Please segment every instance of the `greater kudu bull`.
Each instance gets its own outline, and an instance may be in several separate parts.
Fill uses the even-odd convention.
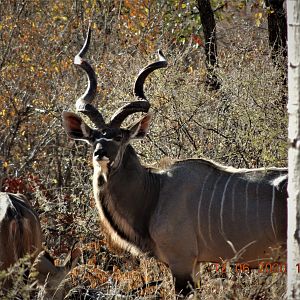
[[[90,29],[84,46],[75,57],[74,63],[86,72],[89,84],[86,91],[76,102],[77,111],[87,115],[95,125],[97,129],[92,129],[76,114],[69,112],[63,112],[63,124],[68,135],[73,139],[87,141],[93,148],[93,165],[94,169],[93,184],[94,195],[102,224],[107,232],[121,247],[126,248],[134,254],[145,252],[156,257],[168,265],[176,279],[176,289],[184,288],[188,280],[195,276],[200,262],[219,262],[236,256],[236,261],[249,262],[249,266],[256,266],[258,262],[271,256],[271,248],[286,244],[287,216],[286,199],[287,168],[237,169],[222,166],[204,159],[189,159],[176,162],[165,170],[158,170],[143,166],[130,143],[131,139],[142,138],[146,135],[150,122],[150,115],[146,114],[138,122],[127,128],[121,128],[121,124],[127,116],[136,112],[148,112],[150,105],[144,96],[143,85],[146,77],[155,69],[166,67],[167,62],[160,52],[159,61],[149,65],[141,71],[135,83],[134,94],[141,99],[122,107],[107,124],[101,114],[91,103],[96,93],[96,77],[91,65],[83,59],[90,41]]]
[[[5,270],[27,254],[30,254],[34,269],[38,272],[37,277],[37,283],[42,287],[41,290],[42,299],[49,299],[62,300],[66,291],[63,282],[66,276],[76,264],[81,253],[79,248],[74,247],[67,257],[64,263],[60,266],[55,266],[53,258],[45,251],[42,251],[42,232],[39,219],[37,214],[26,198],[20,194],[13,194],[0,192],[0,270]],[[5,289],[11,288],[11,282],[9,280],[1,286]]]

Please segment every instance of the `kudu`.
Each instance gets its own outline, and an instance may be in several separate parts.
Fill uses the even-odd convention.
[[[71,112],[63,112],[63,123],[68,136],[76,140],[84,140],[93,147],[93,191],[102,224],[104,228],[116,243],[135,254],[145,252],[158,258],[169,266],[175,278],[176,290],[186,287],[186,283],[196,276],[200,262],[219,262],[235,257],[236,262],[247,262],[251,266],[257,266],[260,260],[267,260],[272,254],[271,248],[286,244],[287,218],[286,198],[287,168],[238,169],[225,167],[204,159],[189,159],[177,161],[165,170],[156,170],[142,165],[133,147],[129,144],[132,139],[142,138],[146,135],[150,122],[150,115],[146,114],[137,122],[126,128],[121,128],[122,123],[127,116],[137,112],[148,112],[150,105],[143,92],[143,84],[147,76],[154,70],[168,66],[166,61],[160,52],[158,62],[150,64],[141,71],[135,82],[134,95],[140,99],[124,106],[113,115],[110,122],[106,123],[102,115],[91,103],[96,93],[96,76],[91,66],[83,57],[89,47],[90,29],[83,47],[75,57],[74,63],[86,72],[88,80],[88,86],[85,92],[76,102],[77,111],[87,115],[95,125],[97,129],[92,129],[77,115]]]
[[[37,282],[41,287],[41,294],[43,294],[43,299],[63,299],[64,290],[63,281],[72,268],[75,266],[81,253],[80,249],[74,247],[63,264],[55,267],[53,259],[46,251],[42,250],[42,231],[38,215],[25,197],[20,194],[5,193],[1,192],[0,195],[0,270],[5,270],[11,266],[27,254],[31,255],[31,260],[33,264],[33,269],[37,271]],[[11,284],[9,281],[3,288],[10,288]]]

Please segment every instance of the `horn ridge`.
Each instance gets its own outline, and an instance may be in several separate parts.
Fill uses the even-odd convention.
[[[155,62],[148,65],[141,70],[138,75],[135,82],[134,87],[134,95],[139,98],[146,100],[147,100],[144,94],[143,86],[145,81],[149,74],[153,72],[154,70],[167,67],[168,64],[162,50],[158,49],[157,53],[158,57],[158,61]]]
[[[167,67],[167,62],[161,50],[158,50],[158,61],[155,62],[148,65],[141,70],[138,75],[134,85],[134,95],[140,99],[125,105],[116,111],[112,117],[110,122],[110,126],[115,127],[120,127],[123,121],[130,115],[137,112],[143,112],[147,113],[150,108],[150,104],[146,98],[144,94],[143,87],[145,80],[148,76],[152,72],[157,69]]]
[[[74,64],[80,67],[86,72],[88,83],[87,87],[83,95],[80,96],[76,102],[76,110],[84,114],[90,118],[97,128],[102,128],[106,126],[104,119],[102,115],[98,109],[91,104],[96,95],[97,89],[97,80],[95,72],[91,65],[87,61],[83,59],[84,56],[87,52],[90,44],[91,34],[91,25],[90,23],[88,30],[86,38],[83,46],[75,57],[74,60]]]
[[[124,120],[131,114],[138,112],[142,112],[146,113],[148,112],[150,108],[150,104],[148,101],[142,100],[137,100],[139,101],[132,102],[123,106],[115,112],[111,119],[110,125],[109,126],[117,128],[119,128]]]

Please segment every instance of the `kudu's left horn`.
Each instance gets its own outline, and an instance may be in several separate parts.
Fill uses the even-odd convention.
[[[82,68],[86,72],[88,81],[88,85],[86,89],[84,94],[80,96],[76,102],[76,110],[84,114],[89,117],[92,122],[94,123],[97,128],[101,128],[106,127],[106,125],[103,117],[96,107],[94,107],[91,103],[95,97],[97,88],[97,82],[96,75],[91,65],[87,61],[83,59],[84,56],[88,50],[90,44],[91,32],[91,25],[89,25],[88,32],[83,46],[79,52],[74,59],[74,64]]]

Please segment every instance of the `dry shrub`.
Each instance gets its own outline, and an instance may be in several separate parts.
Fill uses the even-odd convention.
[[[96,104],[107,119],[123,104],[133,100],[132,91],[134,79],[140,68],[157,57],[152,50],[158,46],[163,49],[169,63],[169,68],[156,71],[146,83],[145,88],[147,97],[151,103],[152,123],[148,137],[133,144],[144,163],[164,166],[174,159],[180,159],[203,156],[221,163],[238,167],[286,166],[287,115],[285,107],[286,87],[282,84],[284,77],[282,70],[272,63],[267,45],[267,32],[264,25],[258,28],[241,17],[218,23],[219,67],[216,72],[222,83],[220,91],[210,91],[205,85],[206,72],[203,51],[192,43],[179,47],[167,38],[169,33],[162,32],[146,51],[142,39],[132,32],[122,36],[122,24],[118,16],[118,10],[107,9],[113,4],[98,1],[103,7],[93,13],[92,2],[87,1],[65,2],[52,7],[49,3],[45,6],[34,2],[27,3],[16,19],[3,18],[3,49],[9,49],[10,42],[14,44],[13,51],[8,53],[0,78],[3,89],[0,111],[4,121],[0,126],[2,178],[18,178],[16,190],[30,186],[30,194],[40,215],[46,243],[52,254],[62,258],[76,239],[81,241],[84,253],[82,265],[72,272],[74,289],[81,290],[81,296],[89,294],[91,300],[101,295],[108,300],[118,294],[127,295],[131,299],[159,295],[165,299],[175,299],[174,288],[169,270],[159,262],[145,257],[138,260],[109,248],[102,234],[93,198],[91,181],[92,173],[91,154],[87,145],[69,140],[61,127],[61,110],[75,110],[75,101],[85,88],[86,83],[82,72],[72,67],[72,58],[82,45],[84,29],[89,18],[95,20],[92,42],[88,57],[97,71],[99,85]],[[200,299],[282,299],[285,287],[285,274],[220,274],[204,271],[197,294]],[[135,291],[150,281],[163,281],[158,286]],[[5,13],[15,15],[22,7],[9,5]],[[35,184],[28,185],[28,178],[35,178]],[[3,188],[10,189],[11,185],[9,181]],[[131,43],[134,36],[137,44]],[[11,42],[7,39],[13,33]]]

